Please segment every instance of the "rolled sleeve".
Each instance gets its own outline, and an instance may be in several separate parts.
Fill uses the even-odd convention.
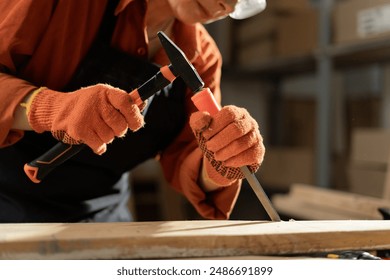
[[[230,216],[239,194],[241,186],[241,181],[239,180],[228,187],[223,187],[212,192],[205,193],[197,182],[200,175],[201,165],[203,157],[202,151],[198,148],[187,156],[180,169],[179,174],[179,180],[182,187],[182,191],[185,196],[201,216],[207,219],[228,219]]]

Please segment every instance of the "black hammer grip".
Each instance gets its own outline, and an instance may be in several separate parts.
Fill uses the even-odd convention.
[[[62,142],[59,142],[48,151],[41,156],[34,160],[29,163],[25,164],[24,169],[26,174],[34,183],[38,183],[48,174],[54,169],[73,156],[83,149],[86,145],[85,144],[75,145],[66,144]]]

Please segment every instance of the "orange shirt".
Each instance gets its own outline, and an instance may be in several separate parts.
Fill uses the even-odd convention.
[[[0,147],[5,147],[13,144],[23,137],[23,131],[16,131],[11,129],[15,109],[26,95],[38,87],[45,86],[55,90],[60,90],[68,83],[82,58],[88,50],[92,43],[105,9],[106,0],[68,0],[64,1],[48,0],[25,0],[21,1],[0,1]],[[160,159],[165,176],[172,187],[185,195],[203,217],[211,219],[227,219],[239,193],[240,182],[230,187],[206,194],[200,188],[197,183],[202,158],[202,154],[187,122],[186,126],[174,142],[161,154]],[[215,43],[201,24],[189,26],[177,21],[173,28],[173,41],[180,47],[197,70],[207,86],[214,94],[220,103],[220,83],[222,59]],[[148,43],[145,25],[145,16],[148,0],[121,0],[115,11],[118,18],[112,40],[112,45],[130,54],[147,58]],[[162,66],[170,62],[162,48],[153,59]],[[190,113],[196,110],[190,99],[191,93],[187,92],[186,110]]]

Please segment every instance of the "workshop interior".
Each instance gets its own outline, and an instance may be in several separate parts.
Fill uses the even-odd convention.
[[[75,224],[73,229],[70,225],[35,225],[45,242],[53,242],[52,237],[64,246],[62,251],[48,245],[38,253],[38,257],[51,258],[50,252],[54,252],[54,258],[170,258],[213,257],[268,256],[286,258],[315,258],[376,260],[390,258],[390,136],[390,0],[266,0],[248,10],[236,11],[228,17],[205,25],[221,52],[223,60],[221,86],[223,106],[232,104],[246,109],[259,124],[266,150],[264,160],[256,174],[245,173],[239,196],[228,221],[215,221],[215,231],[209,229],[207,223],[187,200],[170,186],[166,180],[157,159],[150,159],[128,172],[127,178],[131,192],[127,205],[134,221],[124,227],[137,228],[126,240],[126,230],[114,224],[106,233],[102,224]],[[17,247],[13,256],[13,245],[3,240],[0,245],[7,253],[1,257],[21,258],[32,256]],[[97,255],[70,253],[81,238],[91,238],[90,251]],[[292,245],[302,237],[304,241],[301,246],[277,246],[279,236],[284,234],[293,231],[296,241],[286,238]],[[201,238],[205,233],[227,239],[226,243],[208,241],[195,237],[198,231]],[[224,253],[221,248],[227,248],[234,239],[242,251]],[[276,237],[262,236],[262,225],[268,225]],[[110,246],[109,238],[118,239],[116,251],[102,251]],[[167,241],[175,250],[160,252],[158,246]],[[318,229],[318,240],[305,230],[310,225]],[[197,91],[205,85],[198,79],[193,87]],[[179,233],[192,229],[190,240]],[[18,225],[9,225],[10,232],[19,232]],[[163,32],[159,39],[172,45]],[[337,236],[334,243],[324,241],[332,239],[326,235]],[[147,237],[151,239],[137,245],[136,241]],[[22,233],[28,234],[27,225],[22,225]],[[188,246],[180,247],[181,237]],[[273,249],[266,241],[273,239]],[[258,248],[248,248],[257,241]],[[170,238],[177,239],[179,244],[173,244]],[[248,238],[243,241],[239,237],[247,234]],[[176,76],[171,67],[169,75]],[[170,237],[169,231],[178,231]],[[75,243],[65,243],[74,238]],[[160,229],[155,231],[154,224]]]

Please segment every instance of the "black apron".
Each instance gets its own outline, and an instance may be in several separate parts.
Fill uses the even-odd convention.
[[[58,142],[49,132],[38,134],[34,132],[26,132],[24,137],[17,143],[9,147],[0,149],[0,222],[74,222],[90,220],[103,222],[106,218],[96,219],[94,217],[105,217],[104,212],[126,202],[124,191],[121,187],[126,180],[122,175],[146,160],[154,157],[168,146],[183,128],[186,117],[184,102],[186,88],[184,83],[179,77],[174,83],[154,95],[148,102],[148,108],[144,111],[145,117],[145,127],[136,132],[129,131],[124,138],[115,139],[113,143],[108,145],[107,152],[100,156],[96,155],[88,148],[84,149],[79,153],[58,167],[38,184],[32,183],[23,172],[23,165],[41,155]],[[81,87],[99,83],[107,83],[125,90],[129,92],[147,80],[159,70],[157,66],[141,59],[132,57],[108,47],[115,21],[113,14],[117,1],[108,1],[108,7],[102,22],[98,37],[72,80],[63,91],[71,91]]]

